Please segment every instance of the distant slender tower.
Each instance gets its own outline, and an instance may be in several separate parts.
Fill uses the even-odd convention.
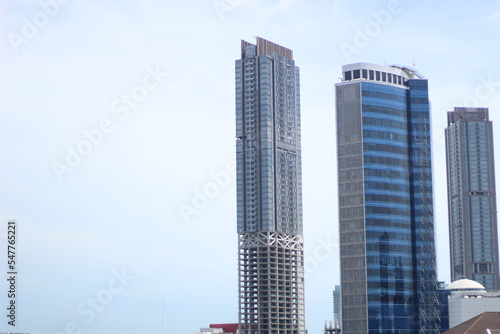
[[[342,334],[402,333],[436,334],[440,332],[435,257],[430,125],[430,110],[428,94],[428,81],[409,68],[360,63],[342,66],[343,82],[336,84],[336,104],[339,206],[340,253],[342,307]]]
[[[237,176],[237,229],[239,236],[239,318],[241,334],[305,334],[304,297],[304,273],[302,209],[301,152],[299,85],[299,69],[295,65],[291,50],[257,37],[256,45],[243,41],[241,45],[241,59],[236,61],[236,126]]]
[[[445,131],[446,139],[450,244],[451,270],[451,277],[452,281],[465,278],[471,279],[480,283],[488,290],[496,290],[500,289],[497,222],[492,123],[489,119],[487,108],[456,108],[448,113],[448,126]]]
[[[335,285],[335,288],[333,292],[333,317],[334,327],[337,328],[341,328],[341,289],[340,285]]]

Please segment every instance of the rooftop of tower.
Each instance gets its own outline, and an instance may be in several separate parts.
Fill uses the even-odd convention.
[[[289,59],[293,59],[293,51],[289,49],[279,45],[260,37],[256,37],[256,45],[243,40],[241,40],[241,54],[242,58],[245,58],[245,50],[247,46],[256,46],[257,51],[256,54],[258,56],[265,55],[269,55],[273,53],[280,55]]]
[[[406,81],[410,79],[423,79],[424,77],[413,68],[397,65],[393,65],[389,66],[361,62],[357,63],[342,65],[343,78],[343,82],[347,82],[357,80],[373,81],[398,86],[405,86]]]
[[[461,120],[468,121],[489,121],[489,109],[481,107],[454,107],[454,111],[448,111],[448,126],[452,124]]]

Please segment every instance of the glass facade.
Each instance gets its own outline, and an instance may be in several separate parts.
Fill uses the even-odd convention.
[[[302,200],[299,86],[299,69],[294,65],[294,61],[278,53],[257,55],[257,46],[249,44],[244,47],[244,57],[236,62],[236,104],[237,192],[238,232],[274,231],[295,234],[302,234]]]
[[[439,333],[439,325],[432,202],[432,184],[427,80],[412,75],[403,69],[361,63],[344,66],[344,78],[353,78],[336,85],[339,188],[339,225],[341,252],[341,270],[343,333]],[[354,72],[361,69],[361,77]]]
[[[368,82],[361,82],[362,97],[363,138],[365,217],[368,300],[368,320],[370,329],[376,328],[396,329],[411,328],[409,324],[415,311],[412,301],[414,286],[413,272],[412,237],[410,198],[408,127],[406,97],[407,89]],[[379,139],[381,132],[393,137],[393,139]]]
[[[239,269],[239,325],[241,334],[305,334],[304,284],[301,159],[299,69],[295,64],[290,50],[258,37],[255,45],[242,40],[242,58],[236,61],[236,138],[237,176],[237,227],[239,242],[238,265]]]
[[[452,281],[464,278],[475,280],[480,283],[488,290],[495,290],[500,289],[497,227],[496,201],[493,150],[493,136],[492,123],[488,118],[488,108],[456,108],[448,114],[448,127],[445,132],[446,136],[448,184],[451,270]]]
[[[417,307],[417,314],[420,333],[437,333],[440,329],[439,304],[435,252],[432,176],[430,124],[430,109],[428,93],[428,84],[427,80],[410,79],[407,81],[408,91],[409,143],[410,165],[410,183],[413,241],[415,292],[415,299]]]

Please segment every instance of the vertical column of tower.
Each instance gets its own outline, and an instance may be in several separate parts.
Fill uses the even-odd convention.
[[[408,84],[408,101],[410,172],[412,212],[412,218],[414,234],[415,284],[419,324],[419,333],[424,334],[440,333],[440,318],[438,306],[437,281],[435,251],[432,175],[430,127],[430,110],[428,96],[428,85],[426,79],[409,79]]]
[[[298,68],[293,64],[292,51],[258,37],[256,45],[242,41],[242,59],[236,61],[236,114],[237,188],[239,248],[238,256],[239,274],[239,321],[241,334],[267,334],[276,333],[299,334],[305,333],[304,299],[304,288],[301,186],[300,117],[298,89]]]
[[[460,139],[460,127],[458,123],[454,124],[453,115],[448,114],[448,127],[445,131],[447,166],[447,173],[448,205],[449,227],[450,257],[450,269],[452,281],[466,277],[465,270],[465,233],[464,214],[465,208],[462,189],[464,185],[463,179],[465,175],[461,161],[462,159],[461,155],[465,153],[462,149]]]
[[[342,331],[353,334],[364,334],[368,331],[366,263],[365,230],[363,160],[361,101],[361,92],[360,83],[355,83],[348,85],[336,85],[336,105],[338,173],[339,199],[339,214],[341,283],[342,317]]]
[[[259,240],[255,236],[262,226],[261,209],[262,196],[260,178],[261,180],[261,163],[259,145],[260,130],[259,99],[259,67],[258,60],[255,56],[255,47],[248,43],[242,41],[242,59],[236,62],[236,132],[237,140],[236,144],[237,156],[237,221],[239,236],[238,266],[239,274],[239,319],[242,333],[251,333],[261,330],[259,320],[265,307],[259,307],[259,293],[261,282],[258,278],[259,264]]]

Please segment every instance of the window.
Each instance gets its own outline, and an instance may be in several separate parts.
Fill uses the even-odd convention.
[[[353,73],[353,79],[359,79],[360,77],[360,70],[354,70]]]
[[[349,81],[352,80],[352,76],[351,71],[346,71],[348,72],[344,72],[344,79],[345,81]]]

